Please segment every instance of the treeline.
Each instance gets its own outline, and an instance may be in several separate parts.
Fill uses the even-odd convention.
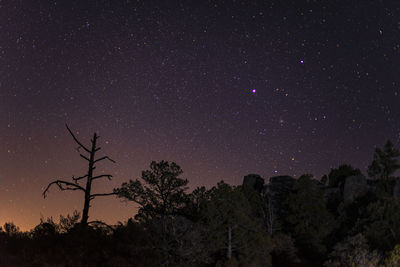
[[[139,208],[136,216],[126,222],[111,226],[99,221],[89,222],[77,212],[71,215],[61,216],[58,223],[51,218],[41,220],[40,224],[28,232],[21,232],[13,223],[6,223],[0,231],[0,266],[328,266],[400,266],[400,179],[394,176],[400,166],[397,161],[400,153],[389,140],[382,150],[377,148],[368,170],[368,179],[350,165],[341,165],[320,179],[315,179],[308,173],[297,179],[287,176],[271,177],[267,183],[259,175],[253,174],[244,177],[243,185],[233,186],[221,181],[209,190],[201,186],[188,193],[188,180],[181,177],[183,172],[178,164],[165,161],[152,162],[149,169],[142,172],[141,178],[124,183],[112,193],[122,200],[135,202]]]

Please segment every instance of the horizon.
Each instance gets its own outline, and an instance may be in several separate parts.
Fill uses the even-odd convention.
[[[80,195],[74,203],[74,208],[67,206],[64,209],[64,213],[57,214],[55,210],[51,215],[47,216],[41,213],[39,217],[33,215],[31,218],[37,221],[26,221],[26,217],[22,213],[21,217],[16,216],[16,218],[3,216],[3,220],[0,212],[0,226],[2,226],[6,223],[11,222],[15,224],[21,231],[26,232],[33,230],[33,228],[39,224],[41,219],[53,218],[54,222],[58,222],[60,216],[71,215],[75,210],[82,214],[83,200],[83,193],[72,191],[60,191],[57,187],[53,187],[44,199],[42,195],[43,190],[39,193],[44,202],[59,198],[64,199],[69,205],[68,198],[72,197],[76,198],[76,194]],[[110,225],[115,225],[120,222],[125,222],[129,219],[134,217],[138,208],[136,203],[130,203],[125,200],[120,199],[113,196],[93,200],[89,214],[89,218],[96,220],[100,220]],[[274,177],[283,176],[289,176],[298,179],[302,174],[298,176],[283,174],[277,174],[275,173],[268,177],[261,176],[264,181],[264,185],[269,184],[269,180]],[[98,211],[99,207],[112,206],[114,211],[119,210],[110,218],[110,214],[104,215],[104,213]],[[106,187],[110,180],[106,180],[104,181],[96,181],[93,187],[98,188],[97,183],[102,184]],[[192,186],[189,179],[189,181],[187,193],[189,193],[197,187],[203,184]],[[246,175],[255,174],[259,173],[250,173],[243,175],[240,183],[232,184],[230,185],[234,186],[242,185],[243,180]],[[226,181],[222,179],[217,181],[212,185],[206,186],[206,190],[214,186],[220,181]],[[362,175],[368,179],[372,179],[363,170],[360,170]],[[322,177],[322,175],[318,177],[313,176],[313,178],[319,181]],[[348,163],[342,163],[334,167],[335,168]],[[187,178],[184,171],[182,178]],[[328,175],[332,168],[328,171],[324,174]],[[118,205],[119,209],[115,209],[115,205]],[[120,186],[124,182],[129,181],[127,180],[121,182]],[[140,176],[131,179],[139,178],[141,180]],[[148,167],[143,169],[144,170],[148,169]],[[353,167],[353,165],[347,164]],[[69,179],[63,179],[68,181]],[[72,177],[70,179],[72,182]]]

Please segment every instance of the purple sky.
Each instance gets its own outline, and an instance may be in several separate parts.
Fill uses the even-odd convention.
[[[297,177],[305,173],[312,173],[318,178],[341,163],[351,164],[364,172],[371,160],[375,146],[382,146],[389,137],[398,149],[400,126],[399,84],[400,10],[396,2],[364,1],[356,4],[352,1],[196,1],[192,2],[158,1],[0,1],[0,187],[0,225],[9,220],[26,229],[38,224],[40,216],[57,218],[82,207],[81,196],[78,192],[58,192],[55,187],[46,199],[41,197],[42,190],[53,179],[83,175],[86,166],[75,150],[76,146],[64,127],[66,122],[86,144],[94,131],[99,133],[102,152],[116,160],[117,164],[105,163],[101,169],[114,175],[114,180],[94,186],[100,192],[108,192],[130,178],[138,178],[142,170],[147,169],[152,160],[166,160],[178,162],[193,187],[199,185],[212,186],[222,179],[232,184],[240,184],[244,175],[257,173],[264,177],[287,174]],[[111,199],[95,200],[90,216],[110,222],[123,221],[134,214],[134,205]]]

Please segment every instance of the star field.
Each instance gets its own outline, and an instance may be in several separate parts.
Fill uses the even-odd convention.
[[[138,178],[142,170],[147,169],[151,160],[173,160],[181,166],[192,187],[200,185],[212,186],[222,179],[232,184],[240,184],[244,175],[257,173],[266,178],[285,174],[297,177],[305,173],[311,173],[318,178],[341,163],[349,163],[365,172],[376,146],[382,146],[389,137],[398,148],[400,138],[399,71],[400,67],[400,4],[395,1],[363,1],[357,4],[350,1],[195,1],[191,3],[175,1],[32,1],[2,0],[0,7],[0,224],[12,220],[25,230],[39,223],[40,216],[53,217],[81,210],[81,194],[76,192],[59,192],[54,188],[45,200],[41,194],[45,186],[56,178],[68,179],[84,174],[86,167],[64,125],[68,124],[83,143],[88,143],[92,132],[99,132],[101,152],[116,160],[116,164],[103,163],[98,170],[114,174],[114,180],[99,183],[94,190],[108,191],[131,178]],[[112,223],[125,220],[135,213],[134,206],[109,198],[94,201],[90,216]]]

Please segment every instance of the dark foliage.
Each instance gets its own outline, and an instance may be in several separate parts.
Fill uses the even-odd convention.
[[[76,224],[65,232],[60,230],[62,225],[53,223],[50,219],[50,221],[42,222],[29,233],[13,232],[0,232],[0,266],[133,266],[156,266],[158,256],[151,247],[149,233],[136,223],[130,220],[126,223],[113,227],[112,233],[103,228],[89,227],[80,227],[80,224]]]
[[[119,197],[140,206],[134,219],[112,226],[99,221],[87,222],[76,211],[71,215],[61,216],[58,223],[51,218],[43,219],[29,232],[22,232],[11,221],[0,228],[0,266],[189,266],[385,266],[400,266],[400,203],[399,180],[394,175],[399,166],[396,159],[400,154],[389,141],[382,150],[378,148],[368,171],[373,179],[367,180],[360,171],[349,165],[340,165],[319,181],[307,174],[297,179],[287,176],[272,177],[267,184],[261,176],[254,174],[246,175],[242,186],[232,186],[222,181],[209,190],[202,186],[188,192],[188,180],[181,178],[183,171],[177,163],[164,161],[152,162],[149,169],[142,172],[142,178],[124,183],[112,192]]]

